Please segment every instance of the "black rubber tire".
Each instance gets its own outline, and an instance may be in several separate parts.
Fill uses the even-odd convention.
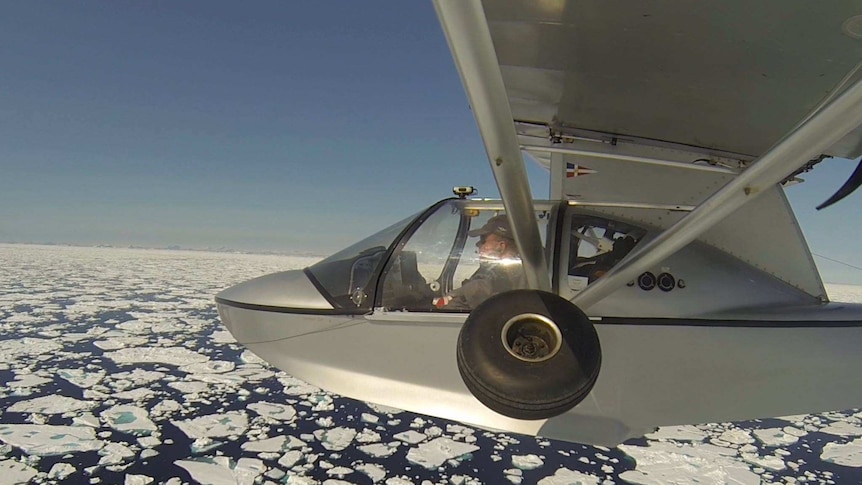
[[[473,310],[462,328],[457,342],[457,364],[464,383],[475,397],[487,407],[500,414],[517,419],[534,420],[550,418],[563,413],[581,402],[590,392],[598,377],[601,364],[601,349],[597,333],[589,318],[574,304],[554,294],[533,290],[513,290],[493,296]],[[505,347],[502,336],[503,327],[512,317],[530,313],[542,315],[556,323],[562,336],[562,346],[554,356],[541,362],[528,362],[515,357]]]

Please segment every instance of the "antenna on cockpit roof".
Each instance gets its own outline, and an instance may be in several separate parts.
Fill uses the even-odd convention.
[[[453,193],[461,199],[466,199],[466,197],[470,196],[479,191],[473,186],[454,186],[453,189]]]

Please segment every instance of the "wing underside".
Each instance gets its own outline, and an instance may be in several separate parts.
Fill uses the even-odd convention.
[[[676,244],[698,238],[818,298],[826,298],[823,285],[799,226],[778,182],[805,163],[821,155],[853,158],[862,154],[862,131],[853,120],[838,129],[800,132],[814,117],[837,119],[833,100],[856,97],[855,83],[862,78],[862,0],[841,0],[825,5],[803,0],[701,2],[673,1],[610,2],[594,0],[481,0],[481,16],[438,0],[438,10],[499,182],[508,180],[497,169],[511,145],[502,134],[513,126],[521,147],[551,166],[553,198],[650,204],[710,205],[691,213],[695,218],[679,213],[614,208],[615,213],[675,232]],[[565,166],[574,167],[589,177],[567,177]],[[606,289],[592,288],[594,294],[605,293],[620,282],[604,281]],[[747,184],[744,197],[732,195],[737,185]],[[759,171],[739,177],[760,162]],[[665,165],[650,163],[652,158],[671,162]],[[503,103],[509,110],[490,109]],[[474,18],[462,24],[459,16]],[[480,61],[483,70],[473,72]]]
[[[862,13],[862,1],[847,0],[823,3],[800,0],[693,2],[687,0],[622,2],[559,0],[524,2],[512,0],[485,0],[483,5],[514,119],[543,125],[559,134],[588,132],[664,143],[755,158],[768,149],[834,92],[839,92],[861,75],[852,72],[862,57]],[[827,150],[826,154],[853,159],[861,154],[862,130],[856,129]]]

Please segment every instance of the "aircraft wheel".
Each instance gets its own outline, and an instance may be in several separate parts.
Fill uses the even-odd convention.
[[[601,349],[596,331],[589,319],[577,306],[554,294],[533,290],[513,290],[493,296],[473,310],[460,331],[457,347],[457,364],[463,380],[473,395],[486,406],[496,412],[513,418],[535,420],[556,416],[574,407],[588,395],[597,379],[601,364]]]

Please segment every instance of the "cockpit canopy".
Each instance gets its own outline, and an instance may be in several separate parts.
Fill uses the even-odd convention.
[[[505,254],[491,254],[494,250],[481,251],[479,245],[500,235],[479,234],[492,218],[505,214],[501,201],[448,199],[421,213],[401,221],[307,268],[306,272],[336,308],[357,309],[385,308],[391,310],[436,311],[469,311],[486,298],[495,293],[524,286],[523,269],[513,240],[501,237],[500,248],[506,248]],[[537,202],[535,206],[543,245],[547,248],[546,242],[552,229],[549,224],[558,204],[551,202]],[[465,282],[488,276],[480,290],[462,288]],[[460,291],[466,295],[457,302],[451,299]]]
[[[393,225],[305,269],[305,274],[336,313],[355,314],[369,313],[373,310],[421,312],[469,312],[491,295],[526,286],[526,278],[513,241],[502,241],[496,236],[483,233],[489,222],[506,214],[502,201],[447,199]],[[780,306],[814,304],[820,302],[804,292],[710,245],[695,241],[588,309],[588,315],[607,317],[674,317],[698,315],[722,315],[731,319],[740,308],[775,308]],[[569,301],[631,254],[636,246],[655,237],[657,230],[635,217],[626,217],[618,207],[605,208],[581,205],[571,201],[534,201],[535,218],[549,265],[552,291]],[[643,208],[629,210],[633,214],[642,214]]]

